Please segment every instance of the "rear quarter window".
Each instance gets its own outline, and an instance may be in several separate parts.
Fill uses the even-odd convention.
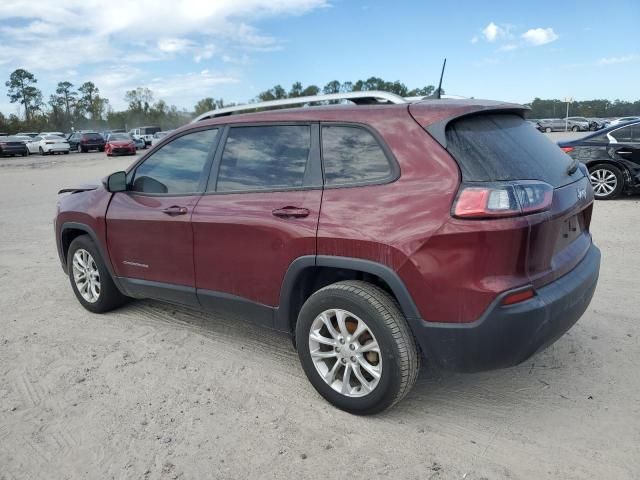
[[[534,126],[517,115],[511,114],[484,114],[460,118],[450,123],[446,129],[447,149],[458,163],[464,182],[485,182],[519,180],[540,180],[557,187],[571,183],[584,175],[578,169],[571,175],[567,175],[567,170],[572,161],[558,146],[536,130]]]
[[[325,184],[330,186],[377,182],[392,177],[392,167],[384,151],[372,133],[362,127],[352,126],[335,126],[331,125],[322,127],[322,155]]]

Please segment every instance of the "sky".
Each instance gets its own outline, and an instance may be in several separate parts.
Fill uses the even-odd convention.
[[[294,81],[322,86],[332,80],[353,81],[375,76],[392,81],[399,80],[411,88],[437,83],[443,58],[448,58],[443,87],[450,94],[525,103],[536,97],[587,99],[598,98],[640,100],[640,44],[636,30],[640,20],[640,0],[580,1],[459,1],[253,0],[1,0],[0,5],[0,111],[5,114],[18,113],[17,104],[10,104],[4,83],[15,68],[24,68],[35,74],[46,100],[60,81],[70,81],[76,86],[92,80],[116,110],[125,108],[124,92],[137,87],[149,87],[156,97],[189,111],[200,98],[209,97],[244,103],[277,83],[288,89]]]

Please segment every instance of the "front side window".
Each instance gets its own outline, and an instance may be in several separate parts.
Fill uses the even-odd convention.
[[[372,134],[363,128],[348,126],[322,126],[322,151],[324,175],[326,185],[335,185],[368,182],[385,179],[391,175],[391,166],[385,154],[380,145]]]
[[[131,190],[136,192],[170,194],[197,193],[203,175],[205,166],[216,137],[217,129],[199,131],[184,135],[165,145],[150,156],[136,169]]]
[[[311,130],[309,125],[260,126],[232,127],[229,132],[222,156],[215,190],[225,192],[236,191],[302,188],[311,147]]]

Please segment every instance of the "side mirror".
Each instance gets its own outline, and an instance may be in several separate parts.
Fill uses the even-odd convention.
[[[112,174],[107,177],[107,183],[106,187],[109,192],[119,192],[127,190],[127,185],[126,172],[120,171]]]

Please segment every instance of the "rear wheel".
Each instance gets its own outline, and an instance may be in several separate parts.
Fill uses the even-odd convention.
[[[81,145],[79,143],[77,147],[77,152],[79,153],[83,153],[84,150],[83,149]]]
[[[114,309],[124,304],[128,299],[117,288],[112,279],[93,241],[86,235],[81,235],[72,241],[67,254],[67,268],[72,288],[79,302],[88,310],[94,313],[103,313]]]
[[[403,398],[415,383],[420,367],[421,358],[413,336],[395,300],[381,288],[362,281],[343,281],[328,286],[314,293],[305,303],[301,309],[296,327],[296,339],[300,361],[310,382],[323,397],[338,408],[356,414],[374,414],[392,406]]]
[[[549,127],[546,127],[545,130],[546,133],[551,133],[552,131],[553,130]]]
[[[40,155],[45,155],[45,153],[42,147],[39,147],[39,151]]]
[[[594,195],[596,199],[606,200],[616,198],[620,193],[624,186],[624,178],[619,168],[609,164],[598,164],[589,168],[590,176],[590,180],[594,191]]]
[[[574,126],[571,128],[572,132],[578,132],[579,128],[576,126]]]

